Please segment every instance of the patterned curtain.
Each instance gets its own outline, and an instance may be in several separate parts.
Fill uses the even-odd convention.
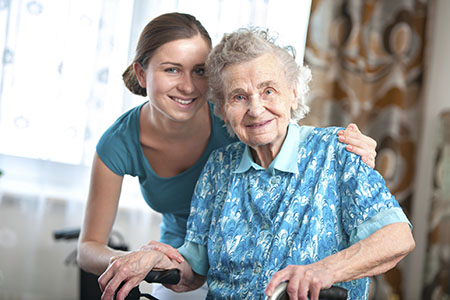
[[[304,122],[317,126],[344,126],[351,122],[355,122],[363,132],[374,138],[378,143],[377,170],[383,175],[390,190],[395,196],[405,211],[409,216],[412,199],[416,152],[421,121],[421,100],[419,96],[422,86],[425,29],[427,8],[427,0],[313,0],[305,52],[305,63],[311,67],[313,75],[310,96],[311,113]],[[398,267],[381,276],[374,278],[371,299],[402,299],[402,261]]]
[[[440,130],[441,140],[439,145],[435,162],[434,172],[433,189],[434,190],[431,201],[431,209],[429,219],[429,226],[428,245],[426,263],[423,299],[437,300],[444,299],[450,299],[450,199],[450,111],[441,113],[441,125]]]

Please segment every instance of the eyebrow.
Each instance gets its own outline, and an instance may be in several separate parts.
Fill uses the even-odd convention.
[[[276,82],[271,80],[267,80],[267,81],[262,82],[257,85],[257,89],[260,89],[269,86],[277,86],[277,84]],[[232,96],[230,95],[241,94],[247,94],[247,91],[242,88],[234,88],[229,94],[228,92],[228,97]]]
[[[180,67],[184,67],[183,66],[182,64],[168,61],[164,61],[166,62],[161,62],[160,65],[171,65]],[[203,63],[201,64],[195,64],[194,67],[203,67],[206,65]]]
[[[258,89],[269,86],[276,86],[274,87],[278,86],[277,82],[271,80],[267,80],[267,81],[262,82],[257,85],[257,87]]]

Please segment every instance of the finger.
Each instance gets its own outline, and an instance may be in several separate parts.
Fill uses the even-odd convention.
[[[118,288],[115,298],[115,300],[121,300],[125,299],[133,288],[139,284],[139,283],[133,280],[130,280],[128,281]]]
[[[374,158],[364,156],[360,159],[370,167],[373,169],[375,168],[375,159],[372,159]]]
[[[304,275],[298,279],[298,287],[297,289],[298,299],[305,300],[309,299],[308,298],[309,287],[308,282],[309,282]]]
[[[343,136],[339,136],[338,140],[346,144],[351,147],[347,147],[347,150],[352,152],[361,156],[373,156],[373,158],[375,158],[377,154],[374,147],[364,142],[358,138],[354,138]],[[359,148],[359,150],[357,149],[353,150],[354,147]]]
[[[312,300],[317,300],[319,299],[319,295],[321,287],[319,282],[314,280],[310,283],[309,290],[309,299]]]
[[[286,268],[282,270],[275,273],[272,277],[267,286],[265,290],[265,294],[268,296],[272,296],[277,286],[281,283],[287,280],[290,276],[289,277],[290,272]]]
[[[351,145],[347,145],[346,148],[347,150],[360,156],[362,161],[368,165],[372,168],[376,167],[375,166],[375,155],[369,152],[364,149],[358,148],[360,147],[355,147]]]
[[[123,280],[119,280],[115,277],[109,281],[104,290],[101,297],[101,300],[111,300],[114,295],[116,290],[122,281]]]
[[[153,249],[161,252],[171,259],[176,261],[180,263],[186,260],[184,258],[178,251],[178,250],[169,245],[162,243],[154,241],[153,241],[149,243],[149,245],[150,249]]]
[[[301,299],[301,294],[299,294],[300,283],[301,281],[301,276],[297,273],[294,272],[291,278],[289,278],[289,282],[286,290],[289,296],[289,299]]]
[[[376,145],[377,145],[376,141],[372,138],[366,135],[365,135],[358,131],[353,130],[349,130],[345,129],[347,130],[341,132],[340,134],[338,131],[338,135],[340,136],[344,136],[344,138],[349,138],[356,139],[367,145],[369,147],[374,150],[376,149]]]
[[[372,148],[366,141],[361,138],[361,136],[357,136],[353,135],[345,134],[344,135],[340,135],[338,138],[339,141],[348,145],[356,146],[362,148],[369,150],[372,150]]]
[[[346,130],[353,131],[359,133],[361,133],[357,125],[353,123],[350,123],[346,128]]]
[[[98,281],[97,279],[101,291],[104,292],[105,289],[107,285],[111,279],[114,275],[114,271],[115,272],[111,266],[107,268],[107,269],[104,273],[99,276]]]

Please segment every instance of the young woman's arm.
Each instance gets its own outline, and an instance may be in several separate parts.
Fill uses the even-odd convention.
[[[110,233],[116,216],[123,179],[123,177],[116,174],[107,167],[96,154],[92,166],[90,186],[87,205],[85,209],[84,221],[78,243],[77,259],[78,265],[85,271],[98,275],[104,272],[109,264],[111,257],[125,253],[123,251],[115,250],[107,246]]]

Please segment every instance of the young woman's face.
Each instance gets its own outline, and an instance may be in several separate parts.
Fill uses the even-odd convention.
[[[147,93],[149,97],[151,105],[168,118],[174,121],[185,121],[190,119],[196,114],[206,101],[205,95],[207,88],[207,79],[205,76],[205,61],[210,50],[209,46],[201,36],[198,35],[192,38],[176,40],[167,43],[158,48],[153,56],[150,60],[145,70],[137,66],[135,70],[141,85],[147,89]]]

